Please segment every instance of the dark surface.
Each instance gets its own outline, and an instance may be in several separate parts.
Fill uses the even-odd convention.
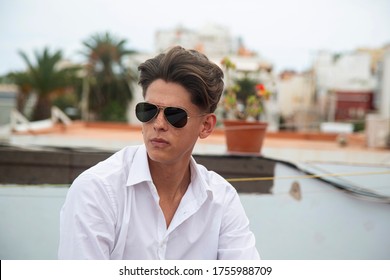
[[[90,167],[114,154],[108,151],[67,149],[43,147],[31,149],[8,146],[0,146],[0,184],[69,184],[82,172]],[[259,156],[214,155],[193,155],[197,162],[218,173],[226,179],[235,178],[273,177],[276,161]],[[231,182],[238,192],[253,193],[270,193],[273,185],[273,180],[265,180],[261,181]]]

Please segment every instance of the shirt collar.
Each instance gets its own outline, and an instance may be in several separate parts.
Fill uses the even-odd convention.
[[[148,181],[152,182],[152,178],[150,173],[148,161],[147,157],[147,153],[145,145],[140,145],[138,149],[136,150],[131,163],[126,185],[129,186],[135,185],[142,182]]]
[[[208,194],[208,193],[212,195],[212,189],[208,183],[206,182],[205,177],[208,174],[204,174],[206,170],[202,170],[202,168],[198,165],[193,157],[191,157],[190,165],[191,167],[191,183],[193,187],[193,190],[196,196],[206,198]]]
[[[152,179],[149,168],[147,153],[145,145],[144,144],[139,146],[135,153],[130,166],[129,174],[127,180],[127,186],[131,186],[147,181],[152,182]],[[203,174],[204,172],[198,165],[193,157],[191,156],[190,164],[191,172],[191,183],[193,187],[194,194],[198,197],[206,198],[208,193],[212,194],[212,189],[206,181],[204,177],[207,174]]]

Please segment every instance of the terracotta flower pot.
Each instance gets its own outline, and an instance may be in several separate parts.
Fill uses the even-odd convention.
[[[224,120],[225,132],[227,148],[227,151],[231,153],[243,153],[260,154],[266,132],[267,124],[266,122],[253,121],[231,120]]]

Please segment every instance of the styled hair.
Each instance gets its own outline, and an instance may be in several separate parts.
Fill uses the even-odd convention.
[[[142,88],[144,98],[146,92],[151,83],[158,79],[162,79],[167,82],[171,82],[179,84],[185,88],[191,95],[191,102],[196,105],[205,112],[210,113],[214,112],[222,94],[224,85],[223,78],[224,74],[220,67],[213,63],[203,54],[195,50],[187,50],[177,45],[165,53],[160,54],[153,58],[147,60],[143,63],[139,65],[140,76],[139,83]]]

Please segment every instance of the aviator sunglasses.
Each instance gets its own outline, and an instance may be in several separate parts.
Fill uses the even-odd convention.
[[[145,102],[137,103],[135,110],[138,120],[144,123],[148,122],[156,118],[161,110],[163,110],[164,116],[167,121],[171,125],[176,128],[183,128],[187,123],[187,121],[190,117],[185,109],[177,107],[168,107],[160,106],[153,104]],[[198,117],[206,114],[202,114],[197,116]]]

